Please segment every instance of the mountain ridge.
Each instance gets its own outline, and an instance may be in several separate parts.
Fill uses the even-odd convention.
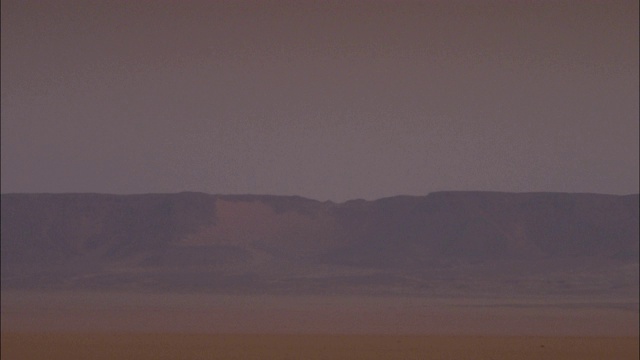
[[[257,195],[216,195],[194,192],[122,195],[106,194],[2,194],[2,288],[50,287],[55,288],[95,287],[121,288],[207,289],[213,291],[240,291],[255,289],[262,291],[386,291],[392,288],[415,292],[473,287],[506,289],[512,282],[521,291],[533,291],[536,286],[545,291],[634,291],[637,287],[639,195],[614,195],[579,193],[516,193],[473,191],[446,191],[420,196],[401,195],[373,200],[354,199],[340,203],[323,202],[298,196]],[[533,284],[546,277],[554,284]]]

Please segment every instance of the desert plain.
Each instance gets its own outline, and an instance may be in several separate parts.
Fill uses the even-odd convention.
[[[565,299],[468,299],[373,296],[246,296],[240,295],[129,293],[3,291],[2,296],[2,359],[336,359],[639,359],[638,312],[635,303],[614,301],[575,302]]]
[[[461,360],[506,359],[580,359],[585,360],[608,359],[638,359],[638,337],[532,337],[510,336],[453,336],[397,335],[251,334],[180,334],[160,333],[156,334],[92,333],[71,333],[31,334],[2,333],[2,359],[13,359],[188,359],[357,359],[457,359]]]

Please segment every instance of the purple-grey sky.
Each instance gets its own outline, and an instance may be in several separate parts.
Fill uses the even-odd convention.
[[[639,192],[639,53],[638,1],[202,1],[44,1],[2,0],[1,168],[2,192],[86,192],[131,193],[199,191],[214,193],[294,194],[321,200],[371,199],[400,194],[422,194],[442,190],[557,191],[627,194]]]

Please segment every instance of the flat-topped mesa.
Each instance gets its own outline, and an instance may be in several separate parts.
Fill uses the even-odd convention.
[[[257,276],[296,276],[321,269],[338,276],[348,269],[367,272],[428,272],[446,264],[497,266],[504,263],[539,264],[609,264],[615,268],[638,265],[639,198],[637,194],[624,196],[591,194],[548,193],[440,192],[423,196],[397,196],[372,201],[355,200],[342,203],[322,202],[295,196],[247,195],[214,195],[195,193],[129,195],[85,194],[3,194],[1,198],[3,285],[15,282],[26,274],[60,272],[68,275],[109,270],[151,272],[201,271],[218,274],[253,274]]]

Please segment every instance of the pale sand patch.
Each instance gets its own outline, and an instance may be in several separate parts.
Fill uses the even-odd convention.
[[[26,360],[47,359],[51,360],[88,359],[100,360],[113,359],[167,359],[234,359],[238,360],[301,359],[313,360],[328,359],[336,360],[345,359],[415,359],[488,360],[511,359],[528,360],[538,359],[555,360],[638,359],[639,337],[517,337],[495,336],[429,336],[359,335],[258,335],[229,334],[225,335],[97,333],[74,334],[70,333],[2,333],[1,358],[7,360]]]

